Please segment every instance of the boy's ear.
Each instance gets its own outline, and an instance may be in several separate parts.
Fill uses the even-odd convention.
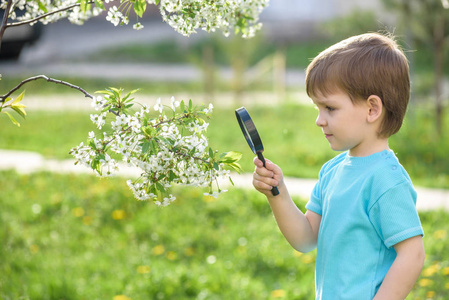
[[[382,101],[379,96],[375,95],[370,95],[367,100],[368,112],[367,118],[368,122],[372,123],[379,119],[382,115],[383,108],[383,104]]]

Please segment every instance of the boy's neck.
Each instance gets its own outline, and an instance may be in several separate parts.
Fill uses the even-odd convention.
[[[373,142],[361,144],[349,150],[349,155],[355,157],[365,157],[385,150],[389,150],[388,139],[389,138],[377,138],[372,141]]]

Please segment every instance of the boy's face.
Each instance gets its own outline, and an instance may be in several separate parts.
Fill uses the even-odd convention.
[[[312,97],[312,100],[319,110],[319,114],[316,120],[316,124],[321,128],[332,149],[336,151],[344,151],[349,150],[350,156],[366,156],[370,149],[373,136],[372,128],[368,126],[367,115],[369,108],[367,104],[363,101],[353,103],[348,95],[342,92],[336,92],[326,96],[320,94],[316,97]]]

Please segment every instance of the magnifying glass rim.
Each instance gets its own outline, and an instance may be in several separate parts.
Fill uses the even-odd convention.
[[[235,111],[236,116],[242,131],[248,144],[253,152],[254,153],[261,152],[264,150],[263,145],[257,130],[248,112],[245,107],[241,107]]]

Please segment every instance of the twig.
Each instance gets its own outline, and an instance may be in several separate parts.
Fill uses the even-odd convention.
[[[2,96],[0,96],[0,103],[4,103],[9,96],[19,89],[25,84],[32,81],[40,79],[45,79],[46,81],[58,84],[61,84],[77,90],[81,92],[86,96],[84,97],[93,98],[93,96],[80,87],[77,86],[64,81],[51,78],[48,77],[44,75],[36,75],[38,76],[31,77],[26,79],[21,82],[15,87],[9,91],[9,92]]]

